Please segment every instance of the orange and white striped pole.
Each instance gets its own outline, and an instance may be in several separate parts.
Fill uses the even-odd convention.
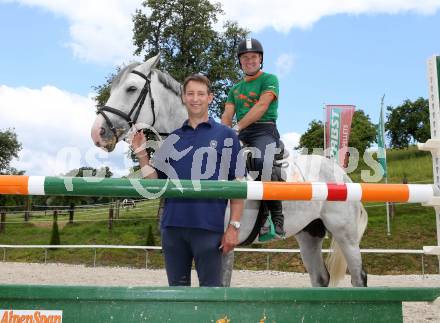
[[[158,179],[154,180],[117,178],[97,178],[27,176],[11,176],[5,175],[0,177],[0,195],[7,195],[13,194],[22,195],[52,195],[75,196],[140,197],[148,198],[148,194],[153,194],[156,199],[159,193],[161,197],[184,198],[201,198],[267,200],[333,201],[394,202],[427,203],[431,201],[434,196],[433,186],[429,184],[383,184],[361,183],[332,183],[314,182],[306,183],[270,182],[220,181],[201,180],[203,181],[181,180],[176,181]]]

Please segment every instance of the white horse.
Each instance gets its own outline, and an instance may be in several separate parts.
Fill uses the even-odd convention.
[[[367,286],[367,276],[363,269],[359,245],[367,224],[367,214],[360,202],[285,201],[282,206],[285,218],[286,237],[295,236],[299,244],[303,262],[310,276],[312,287],[335,285],[345,274],[347,267],[351,276],[352,286]],[[112,82],[110,97],[104,107],[98,108],[98,114],[91,131],[93,140],[96,145],[108,151],[112,151],[118,141],[125,137],[133,125],[142,123],[152,126],[159,133],[165,135],[180,127],[188,115],[181,99],[181,85],[169,75],[154,68],[160,58],[157,56],[142,64],[134,63],[124,68]],[[287,181],[291,181],[300,176],[304,181],[325,182],[351,182],[349,178],[337,164],[326,158],[316,155],[302,155],[295,158],[290,156],[287,161],[289,165],[286,169]],[[239,237],[240,242],[254,240],[258,229],[255,225],[261,202],[246,200]],[[332,234],[332,253],[325,264],[322,255],[322,244],[326,230]],[[224,258],[224,285],[229,287],[233,263],[233,252]],[[228,222],[228,212],[224,223]]]

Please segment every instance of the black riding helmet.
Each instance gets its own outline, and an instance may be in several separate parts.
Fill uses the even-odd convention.
[[[262,57],[261,62],[261,69],[263,66],[263,53],[264,55],[263,47],[260,42],[256,39],[252,38],[246,38],[241,41],[238,46],[237,54],[238,60],[242,54],[249,52],[255,52],[260,53]],[[240,66],[241,68],[241,64],[240,62]]]

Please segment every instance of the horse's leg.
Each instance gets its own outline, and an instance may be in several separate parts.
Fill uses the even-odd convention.
[[[353,287],[367,287],[367,276],[366,272],[362,269],[362,260],[360,250],[359,243],[352,239],[349,239],[345,234],[352,228],[340,229],[344,232],[335,231],[337,235],[333,234],[333,237],[337,243],[337,246],[333,246],[333,249],[340,248],[342,253],[343,254],[347,264],[348,270],[351,276],[351,283]]]
[[[328,287],[330,277],[324,262],[321,251],[322,251],[322,244],[325,233],[325,229],[321,220],[314,220],[307,227],[295,235],[300,247],[301,255],[303,262],[310,277],[312,286],[315,287]]]
[[[234,252],[232,251],[227,254],[223,255],[222,264],[222,275],[223,273],[222,280],[222,286],[225,287],[230,287],[232,275],[233,266],[234,262]]]
[[[327,204],[325,215],[323,218],[326,228],[331,232],[333,237],[345,258],[349,272],[351,276],[351,282],[353,287],[367,287],[367,275],[362,266],[362,260],[359,243],[365,227],[361,222],[356,219],[358,214],[361,218],[362,214],[359,215],[360,209],[352,204],[336,205],[340,203],[333,202],[333,204]],[[346,212],[347,212],[345,218],[341,216]]]
[[[351,277],[351,283],[353,287],[367,287],[367,275],[362,266],[362,260],[359,245],[357,242],[354,242],[347,239],[340,240],[336,239],[344,255],[347,262],[348,269],[350,273]]]

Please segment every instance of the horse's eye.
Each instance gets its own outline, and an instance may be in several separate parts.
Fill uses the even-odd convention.
[[[131,87],[128,87],[126,91],[130,93],[130,92],[134,92],[138,89],[134,86],[129,86]]]

